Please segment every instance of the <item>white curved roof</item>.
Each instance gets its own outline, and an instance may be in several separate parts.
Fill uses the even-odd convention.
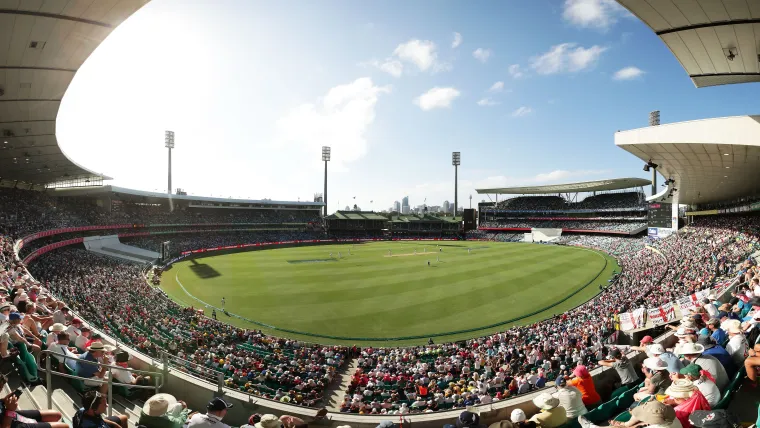
[[[513,187],[507,188],[476,189],[477,193],[482,194],[526,194],[530,195],[539,194],[553,194],[566,193],[589,192],[626,189],[650,185],[652,181],[639,178],[619,178],[615,179],[600,180],[563,184],[557,184],[538,186]]]
[[[61,150],[56,139],[56,119],[61,100],[78,69],[103,40],[122,22],[150,0],[0,0],[0,104],[0,178],[39,184],[84,177],[103,177],[71,161]]]
[[[623,6],[640,19],[654,31],[668,47],[676,57],[697,87],[702,87],[736,83],[759,82],[760,76],[760,1],[754,0],[616,0]],[[728,59],[729,54],[735,55],[732,61]]]
[[[698,120],[643,128],[615,133],[615,144],[638,157],[644,162],[650,159],[659,166],[657,170],[666,178],[674,178],[680,204],[693,204],[726,201],[740,197],[760,194],[760,119],[760,115],[752,115]]]

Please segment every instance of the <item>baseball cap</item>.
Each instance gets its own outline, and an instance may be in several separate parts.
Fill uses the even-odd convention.
[[[736,416],[724,410],[714,410],[708,411],[702,410],[698,410],[689,415],[689,422],[694,426],[700,428],[733,428],[742,427]]]
[[[225,402],[221,397],[216,397],[209,402],[207,406],[207,410],[218,411],[228,409],[234,406],[233,405],[233,404]]]
[[[644,344],[645,343],[650,343],[654,342],[654,340],[652,336],[646,335],[648,336],[644,336],[640,341],[640,343]]]
[[[468,427],[474,427],[479,425],[480,419],[479,415],[469,411],[465,411],[461,413],[456,422],[456,426],[459,428]]]
[[[621,351],[619,349],[615,348],[610,351],[610,356],[613,358],[620,358],[622,355]]]

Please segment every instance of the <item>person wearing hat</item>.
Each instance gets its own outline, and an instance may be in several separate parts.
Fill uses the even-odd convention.
[[[723,366],[729,378],[733,377],[737,370],[737,369],[730,354],[721,346],[715,343],[714,338],[707,336],[700,336],[696,343],[704,347],[703,355],[707,356],[711,356],[717,359]]]
[[[254,424],[254,428],[282,428],[282,423],[278,417],[272,414],[265,414],[259,418],[259,422]]]
[[[668,367],[667,369],[669,373],[677,373],[682,367],[683,369],[683,364],[678,356],[667,350],[660,344],[653,344],[647,347],[646,352],[648,357],[656,357],[660,359],[666,363]]]
[[[573,368],[573,375],[576,376],[566,383],[571,386],[575,386],[582,394],[583,403],[587,406],[592,406],[600,402],[601,398],[596,389],[592,378],[586,366],[580,365]]]
[[[87,352],[81,355],[77,363],[77,376],[87,378],[83,381],[85,385],[99,388],[101,393],[106,394],[108,390],[108,386],[107,382],[102,383],[98,382],[104,380],[108,369],[104,366],[99,366],[95,364],[91,364],[83,363],[83,361],[87,361],[95,363],[105,363],[105,354],[116,349],[110,345],[106,345],[101,342],[94,342],[91,346],[87,348]]]
[[[738,418],[732,413],[726,410],[699,410],[693,412],[689,417],[689,421],[692,426],[699,428],[740,428],[742,425]]]
[[[143,425],[149,428],[182,428],[189,414],[189,410],[183,401],[178,401],[174,396],[164,393],[159,393],[149,398],[144,405],[137,425]]]
[[[567,418],[572,419],[587,413],[588,411],[583,402],[581,392],[573,386],[568,386],[565,377],[561,377],[556,380],[557,392],[553,393],[552,396],[558,399],[561,407],[565,409]]]
[[[677,417],[680,421],[684,428],[692,428],[688,418],[692,412],[700,410],[711,410],[710,405],[699,390],[690,380],[684,379],[676,379],[665,392],[669,397],[662,403],[668,405],[673,405]]]
[[[10,343],[19,351],[19,358],[23,363],[27,371],[32,378],[37,379],[38,375],[36,359],[35,356],[41,352],[41,348],[37,344],[28,341],[25,334],[25,329],[20,325],[24,315],[17,312],[11,312],[9,315],[9,326],[8,331]]]
[[[658,394],[662,394],[666,388],[670,385],[671,381],[667,371],[667,364],[662,360],[656,357],[651,357],[644,360],[642,364],[642,371],[645,376],[644,387],[640,389],[634,395],[634,401],[640,401],[647,397]]]
[[[530,420],[534,422],[542,428],[556,428],[565,424],[568,420],[565,408],[560,406],[560,401],[556,398],[547,393],[542,393],[533,399],[533,404],[540,409],[540,412],[534,415]]]
[[[197,413],[192,416],[187,424],[187,428],[229,428],[228,424],[223,424],[222,420],[226,415],[229,408],[233,407],[233,404],[225,402],[222,397],[216,397],[208,403],[206,415]]]
[[[631,361],[627,359],[625,355],[623,355],[620,349],[615,348],[610,351],[610,359],[599,361],[598,364],[605,367],[611,367],[615,369],[621,381],[621,386],[631,386],[639,384],[638,376]]]
[[[737,320],[730,320],[725,323],[726,331],[729,337],[729,340],[725,347],[726,351],[730,354],[734,363],[738,367],[743,366],[745,360],[748,355],[749,344],[748,343],[741,326],[741,322]]]
[[[94,390],[84,392],[82,399],[82,407],[75,414],[72,421],[72,428],[127,428],[128,424],[126,415],[116,415],[105,417],[103,415],[106,411],[108,402],[107,397]]]
[[[656,400],[651,400],[646,403],[635,408],[631,412],[631,418],[627,423],[618,422],[611,424],[614,426],[621,426],[630,427],[646,425],[650,428],[681,428],[681,424],[679,420],[676,416],[675,410],[670,406],[664,404]]]
[[[48,328],[48,329],[51,334],[48,335],[45,342],[45,347],[49,350],[55,345],[57,341],[57,337],[58,333],[65,332],[67,327],[59,323],[55,323]]]
[[[519,408],[515,408],[517,409],[513,409],[510,415],[510,420],[514,425],[520,424],[526,421],[526,416],[525,412],[521,409]]]
[[[705,347],[695,343],[678,344],[674,353],[682,355],[688,362],[696,364],[711,374],[718,388],[722,391],[728,386],[729,378],[725,368],[715,357],[703,354]]]
[[[473,412],[467,411],[463,411],[459,416],[454,424],[445,424],[443,428],[485,428],[485,426],[480,424],[480,419],[479,415]]]
[[[677,374],[671,375],[674,381],[679,378],[684,378],[690,380],[699,390],[703,395],[712,408],[721,400],[721,393],[717,386],[711,378],[710,372],[704,371],[698,364],[690,364],[685,367]]]

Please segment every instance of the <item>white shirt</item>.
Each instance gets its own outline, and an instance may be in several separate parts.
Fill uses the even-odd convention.
[[[219,417],[215,415],[211,414],[194,414],[190,419],[187,425],[188,428],[230,428],[227,424],[223,423]]]
[[[719,314],[719,312],[715,305],[711,303],[707,304],[705,304],[704,307],[711,319],[712,318],[717,318]]]
[[[126,384],[133,384],[135,379],[131,371],[123,369],[112,369],[112,373],[114,378],[121,383]]]
[[[77,336],[74,342],[76,347],[81,350],[85,350],[85,345],[89,339],[85,337],[82,335],[78,336]]]
[[[558,399],[561,407],[563,407],[566,411],[568,419],[571,419],[589,413],[583,402],[581,392],[576,387],[568,386],[560,389],[551,395]]]
[[[748,344],[746,339],[743,334],[736,334],[731,337],[725,349],[731,356],[735,364],[739,367],[744,366],[744,361],[746,356]]]
[[[698,388],[700,392],[704,395],[711,407],[713,407],[720,401],[721,397],[721,393],[716,384],[708,379],[702,379],[694,381],[694,383]]]
[[[62,354],[66,356],[63,360],[64,364],[71,369],[76,371],[76,363],[78,356],[74,355],[69,351],[68,346],[65,346],[59,343],[55,343],[55,344],[47,349],[58,354]],[[63,357],[56,357],[57,360],[59,360]]]

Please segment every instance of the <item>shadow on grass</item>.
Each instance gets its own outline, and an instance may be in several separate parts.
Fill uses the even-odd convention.
[[[202,279],[206,279],[213,278],[221,276],[221,274],[209,265],[200,263],[199,264],[195,259],[191,260],[190,270],[198,277]]]

